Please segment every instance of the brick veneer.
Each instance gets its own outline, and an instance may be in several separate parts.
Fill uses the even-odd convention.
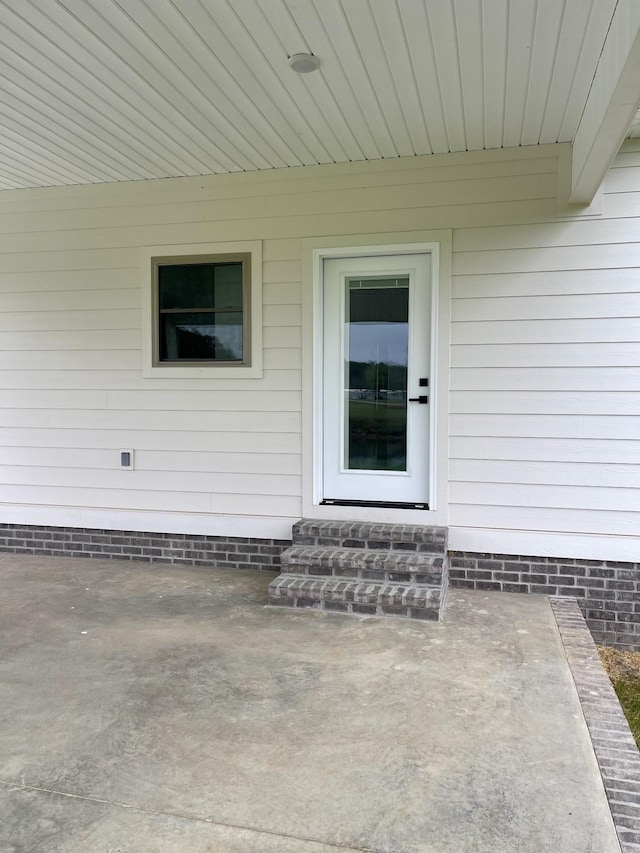
[[[228,568],[279,571],[281,552],[291,544],[288,540],[127,531],[23,525],[0,524],[0,552],[142,561],[188,565],[208,565],[217,564]]]
[[[449,584],[453,587],[465,587],[478,589],[575,597],[596,642],[615,646],[622,649],[640,649],[640,563],[605,561],[463,552],[450,552]]]

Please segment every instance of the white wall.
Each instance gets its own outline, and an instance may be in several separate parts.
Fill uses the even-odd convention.
[[[455,548],[511,553],[640,560],[640,217],[640,145],[628,142],[605,182],[602,216],[578,221],[468,228],[454,232],[451,373],[450,520]]]
[[[640,378],[640,251],[640,145],[637,152],[621,155],[607,182],[603,217],[556,220],[557,150],[554,146],[268,172],[111,185],[4,192],[0,202],[0,521],[284,537],[301,510],[301,339],[301,267],[303,238],[381,233],[403,234],[423,229],[454,229],[453,286],[450,521],[454,548],[630,559],[640,528],[638,413]],[[180,380],[142,378],[139,246],[262,239],[264,256],[264,376],[260,380]],[[136,471],[118,469],[118,449],[136,450]]]

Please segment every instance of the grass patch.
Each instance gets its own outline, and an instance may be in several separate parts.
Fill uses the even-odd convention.
[[[604,666],[611,680],[624,712],[628,720],[637,745],[640,750],[640,652],[630,652],[622,651],[609,647],[597,647]]]

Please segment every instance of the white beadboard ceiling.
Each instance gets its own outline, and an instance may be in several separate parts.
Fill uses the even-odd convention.
[[[0,188],[92,183],[265,169],[572,141],[578,127],[618,0],[0,0]],[[286,58],[295,52],[312,52],[322,60],[319,71],[302,76],[289,69]]]

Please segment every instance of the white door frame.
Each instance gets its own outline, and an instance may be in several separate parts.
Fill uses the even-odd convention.
[[[451,230],[397,234],[366,235],[308,239],[303,241],[302,391],[303,496],[303,517],[328,518],[407,523],[447,525],[448,512],[448,416],[451,250]],[[322,363],[323,329],[322,280],[324,259],[336,257],[415,254],[430,253],[432,261],[432,327],[431,350],[430,427],[429,510],[321,506],[322,493]]]
[[[432,481],[428,475],[433,450],[429,438],[432,427],[430,405],[412,405],[411,396],[425,395],[428,400],[430,388],[419,387],[418,377],[430,378],[432,313],[431,269],[434,252],[411,254],[394,252],[389,254],[361,255],[345,258],[323,258],[324,328],[323,377],[324,395],[323,440],[324,444],[323,463],[324,499],[343,500],[385,503],[425,504],[430,505]],[[407,381],[405,407],[406,465],[403,470],[363,470],[346,465],[348,404],[344,396],[346,348],[353,330],[346,331],[347,302],[346,281],[361,277],[387,279],[403,277],[408,304],[406,321]]]

